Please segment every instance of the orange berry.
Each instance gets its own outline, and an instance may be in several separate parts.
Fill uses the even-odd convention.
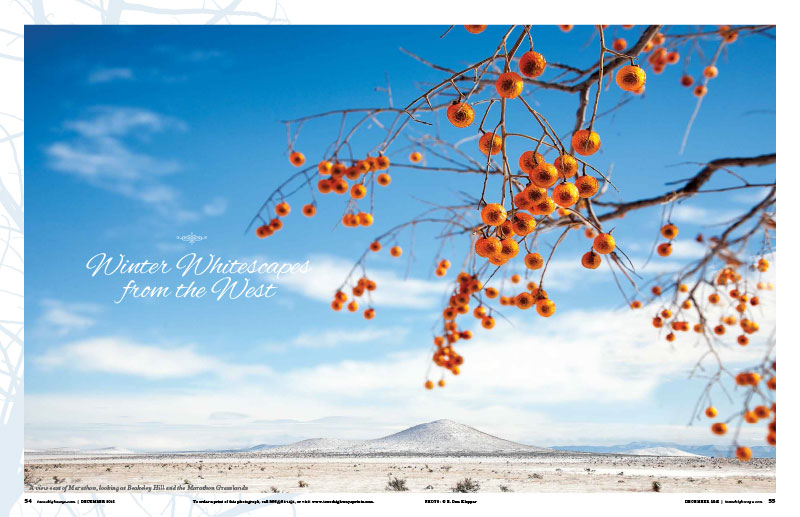
[[[499,239],[495,237],[490,237],[486,238],[481,238],[476,241],[475,250],[478,255],[484,257],[489,257],[497,255],[500,253],[502,246]]]
[[[752,452],[750,448],[745,446],[741,446],[736,449],[736,457],[741,461],[749,461],[752,457]]]
[[[708,418],[712,418],[716,417],[718,413],[717,409],[712,406],[710,406],[705,409],[705,414]]]
[[[597,269],[602,262],[602,257],[598,254],[593,251],[589,251],[582,256],[581,263],[585,268],[590,269]]]
[[[496,89],[501,98],[514,99],[522,92],[524,84],[522,79],[516,72],[506,72],[501,74],[500,74],[496,82]]]
[[[678,234],[678,227],[673,224],[667,224],[661,228],[660,232],[663,237],[669,239],[674,239]]]
[[[676,64],[680,59],[680,55],[675,51],[671,51],[666,55],[666,59],[667,63],[672,64]]]
[[[613,41],[612,46],[613,50],[620,52],[627,48],[627,41],[623,38],[618,38]]]
[[[537,270],[543,267],[544,262],[542,256],[538,253],[530,253],[525,256],[524,260],[526,267],[532,270]]]
[[[554,162],[554,165],[562,178],[567,179],[578,173],[578,162],[572,155],[564,154],[557,157]]]
[[[601,141],[599,136],[596,132],[585,129],[576,131],[573,136],[571,142],[573,147],[577,153],[585,156],[594,154],[601,147]]]
[[[289,159],[293,166],[302,166],[305,162],[305,157],[302,153],[295,151],[290,154]]]
[[[697,85],[694,89],[693,94],[698,97],[702,97],[706,95],[708,90],[706,86],[702,85]]]
[[[669,256],[672,252],[672,247],[671,243],[666,242],[668,243],[662,243],[658,245],[657,250],[656,250],[658,255],[664,257]]]
[[[571,31],[574,26],[572,25],[559,25],[559,27],[562,31],[563,32],[567,32]]]
[[[535,219],[530,215],[523,212],[518,212],[514,214],[512,221],[512,226],[513,232],[517,235],[524,236],[533,232],[536,225]]]
[[[345,194],[348,190],[348,184],[345,180],[340,178],[333,184],[332,188],[335,193],[340,194]]]
[[[590,198],[596,194],[599,190],[599,186],[598,182],[594,177],[590,176],[581,176],[575,180],[575,186],[577,187],[579,196],[582,198]]]
[[[529,51],[522,55],[519,61],[519,69],[522,74],[528,77],[534,78],[540,76],[544,71],[546,67],[546,61],[543,55],[537,52]]]
[[[527,200],[532,205],[539,203],[547,198],[547,193],[546,189],[539,187],[535,185],[531,184],[526,187],[522,192]]]
[[[724,28],[720,28],[720,33],[723,39],[728,43],[733,43],[738,37],[738,32],[734,30],[730,30],[730,26],[724,26]]]
[[[359,213],[357,217],[358,219],[358,223],[362,226],[363,226],[367,227],[372,225],[374,220],[373,215],[368,213]]]
[[[493,155],[499,154],[502,149],[503,141],[500,135],[493,133],[484,133],[480,138],[478,144],[482,154]]]
[[[522,171],[529,175],[533,173],[538,165],[545,163],[543,156],[539,153],[534,151],[525,151],[520,157],[518,161],[519,166]]]
[[[331,192],[332,188],[331,180],[327,179],[323,179],[318,181],[317,186],[318,191],[323,194],[326,194]]]
[[[769,408],[768,407],[763,405],[760,405],[755,407],[753,411],[756,416],[760,419],[764,419],[769,417],[771,412]]]
[[[290,212],[290,205],[286,202],[285,201],[280,203],[275,207],[275,211],[278,216],[287,216]]]
[[[481,218],[484,224],[491,226],[497,226],[506,221],[507,213],[505,209],[502,205],[495,203],[489,203],[481,211]]]
[[[410,161],[413,163],[417,163],[421,161],[422,159],[422,154],[419,152],[412,152],[409,156]]]
[[[390,250],[390,255],[394,257],[400,257],[402,254],[402,248],[399,246],[393,246]]]
[[[302,207],[302,212],[306,217],[310,217],[314,216],[316,212],[316,208],[315,205],[311,204],[307,204]]]
[[[390,160],[387,156],[381,155],[374,159],[374,163],[375,169],[379,170],[383,170],[387,169],[390,165]]]
[[[638,300],[634,300],[630,305],[632,309],[638,309],[642,307],[642,302]]]
[[[559,177],[558,172],[554,166],[548,163],[541,163],[528,175],[533,184],[541,188],[548,188],[556,183]]]
[[[703,73],[704,77],[711,79],[717,77],[718,75],[718,70],[716,66],[710,65],[704,68]]]
[[[553,195],[554,202],[560,206],[565,207],[569,207],[577,203],[580,197],[578,188],[572,183],[567,182],[560,184],[554,188]]]
[[[627,65],[620,68],[617,72],[616,77],[616,81],[619,87],[626,91],[635,91],[645,85],[646,77],[645,71],[641,67],[634,65]]]
[[[374,252],[377,252],[381,250],[382,246],[379,241],[373,241],[369,246],[370,250]]]
[[[549,215],[554,211],[556,207],[555,203],[553,199],[549,197],[546,197],[537,203],[532,207],[531,212],[536,215]]]
[[[514,303],[516,307],[520,309],[525,310],[529,309],[534,303],[534,298],[530,293],[526,292],[522,292],[514,298]]]
[[[546,317],[550,317],[554,313],[556,309],[554,301],[544,298],[539,300],[536,304],[536,308],[537,312],[540,316]]]
[[[426,389],[431,390],[433,389],[434,385],[434,384],[431,380],[427,380],[424,385]]]
[[[469,32],[473,34],[478,34],[484,31],[488,26],[489,25],[464,25],[465,29]]]
[[[716,434],[717,435],[724,435],[727,431],[727,425],[724,423],[719,422],[712,424],[711,429],[712,433]]]
[[[681,78],[681,85],[685,87],[689,87],[693,85],[694,84],[694,80],[691,76],[687,75],[683,75]]]
[[[615,242],[614,238],[610,234],[602,233],[595,238],[593,242],[593,249],[598,253],[603,254],[607,254],[612,252],[615,248]]]
[[[260,238],[265,238],[273,234],[275,232],[274,231],[270,225],[262,225],[256,228],[256,235]]]
[[[455,102],[449,106],[447,110],[447,117],[453,126],[461,128],[469,126],[474,120],[474,110],[469,104],[460,102]]]
[[[359,199],[364,198],[367,192],[366,187],[362,184],[356,184],[351,187],[350,192],[352,198]]]
[[[481,326],[486,329],[490,329],[494,327],[495,323],[495,322],[494,318],[490,316],[487,316],[483,318],[482,317]]]
[[[445,387],[446,383],[445,383],[444,379],[440,379],[437,384],[441,388]]]
[[[370,320],[374,318],[375,314],[375,310],[373,308],[369,308],[365,310],[363,314],[365,319]]]
[[[377,176],[376,180],[379,186],[388,186],[391,182],[391,176],[386,173],[382,173]]]
[[[499,253],[500,257],[506,260],[510,259],[516,256],[519,250],[519,246],[517,242],[511,238],[506,238],[501,241],[501,249]]]

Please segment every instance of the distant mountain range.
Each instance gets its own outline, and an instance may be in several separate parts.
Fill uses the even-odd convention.
[[[735,457],[735,451],[734,447],[711,445],[686,445],[664,442],[632,442],[624,445],[604,446],[581,445],[571,446],[552,446],[551,448],[556,450],[576,452],[585,452],[619,454],[634,454],[638,451],[658,449],[670,449],[699,456],[714,457]],[[768,446],[752,446],[753,457],[764,458],[776,458],[776,447]]]
[[[572,452],[618,454],[643,456],[714,457],[734,457],[733,448],[712,445],[692,446],[660,442],[632,442],[624,445],[604,446],[581,445],[569,446],[539,447],[517,443],[488,434],[471,427],[448,420],[438,420],[411,427],[397,433],[371,440],[356,440],[321,438],[309,439],[286,445],[273,445],[261,444],[242,449],[190,451],[196,453],[215,453],[238,454],[255,453],[286,456],[323,455],[369,455],[373,456],[412,455],[424,455],[519,454],[544,453],[554,454]],[[125,455],[137,453],[126,449],[110,447],[102,449],[84,450],[67,448],[40,450],[25,449],[25,453],[56,455]],[[751,447],[754,457],[775,458],[775,448],[768,446]]]
[[[372,440],[349,440],[320,438],[305,440],[295,443],[278,447],[264,447],[259,451],[269,454],[287,455],[298,454],[335,454],[339,455],[352,454],[386,455],[401,454],[433,454],[437,455],[448,454],[465,454],[474,453],[485,454],[498,453],[502,454],[519,453],[556,452],[550,449],[520,444],[485,433],[471,427],[448,420],[440,420],[418,425],[388,436]]]

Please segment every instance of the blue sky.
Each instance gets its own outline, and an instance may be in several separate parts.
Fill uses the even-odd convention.
[[[331,292],[374,236],[426,209],[419,199],[445,204],[457,199],[456,190],[480,193],[482,177],[392,169],[392,186],[376,193],[375,225],[365,229],[333,228],[345,204],[341,197],[320,197],[317,216],[308,220],[298,213],[308,193],[291,198],[294,209],[281,233],[261,241],[243,231],[262,201],[294,168],[288,163],[285,127],[278,121],[341,108],[385,106],[387,75],[395,104],[402,105],[443,76],[400,52],[400,46],[435,63],[455,68],[491,54],[504,29],[496,26],[476,36],[457,27],[441,40],[442,27],[53,27],[26,27],[27,253],[26,446],[121,446],[139,449],[221,447],[285,442],[316,436],[371,437],[429,420],[448,418],[509,438],[541,445],[647,439],[726,444],[701,426],[685,427],[704,382],[685,378],[701,351],[692,335],[670,346],[648,327],[649,313],[628,311],[606,268],[591,272],[575,267],[587,246],[584,237],[572,235],[558,251],[547,288],[559,310],[550,320],[519,312],[462,347],[466,361],[461,374],[443,390],[423,391],[431,332],[448,285],[432,275],[439,245],[433,228],[419,228],[406,281],[407,261],[381,253],[369,257],[368,271],[378,282],[375,320],[329,310]],[[665,192],[665,182],[693,175],[701,162],[728,156],[751,156],[775,151],[775,41],[757,36],[741,39],[723,55],[683,155],[677,153],[696,98],[678,84],[682,64],[648,77],[647,92],[595,124],[604,145],[590,163],[609,171],[624,200]],[[274,282],[278,293],[273,298],[228,301],[159,299],[115,303],[128,277],[91,278],[84,264],[98,252],[173,262],[189,251],[231,258],[311,264],[310,274],[252,280]],[[732,192],[681,204],[673,214],[683,236],[714,232],[714,226],[755,203],[763,192]],[[587,26],[566,34],[553,27],[536,27],[534,47],[551,61],[586,66],[596,59],[596,40]],[[659,227],[659,207],[619,220],[614,235],[638,266],[644,263]],[[524,92],[562,135],[572,128],[577,99],[557,92]],[[306,123],[295,145],[312,162],[318,161],[338,131],[338,118]],[[671,260],[652,263],[640,273],[646,278],[703,252],[688,239],[678,240]],[[363,154],[384,137],[380,127],[371,127],[354,139],[354,147]],[[447,278],[452,279],[466,252],[466,240],[450,242],[442,253],[455,264]],[[764,350],[754,345],[729,351],[732,364],[756,361]],[[625,95],[613,85],[602,93],[600,112],[617,104]],[[393,161],[406,162],[410,141],[401,137],[388,152]],[[773,166],[742,171],[756,183],[774,180]],[[634,41],[638,32],[613,25],[606,34]],[[442,137],[454,141],[474,133],[442,126]],[[520,111],[509,111],[521,131],[536,131]],[[190,232],[208,237],[193,247],[175,238]],[[709,187],[732,185],[736,179],[720,174]],[[689,70],[697,77],[703,62],[695,55]],[[775,317],[766,303],[764,329]],[[759,432],[745,433],[744,438],[760,444]],[[408,249],[410,234],[402,234],[398,243]],[[408,134],[420,136],[427,129],[416,125]],[[707,57],[717,42],[702,42]],[[157,283],[155,278],[140,277],[137,284]],[[477,158],[474,141],[463,148]],[[510,155],[528,150],[517,143]]]

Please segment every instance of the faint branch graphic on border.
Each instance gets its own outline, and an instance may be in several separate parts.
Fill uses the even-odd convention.
[[[285,24],[290,23],[280,2],[274,1],[271,6],[254,0],[230,0],[224,5],[197,0],[188,7],[168,7],[166,3],[149,0],[134,2],[123,0],[76,0],[69,2],[47,0],[14,1],[9,9],[16,9],[36,25],[64,23],[58,15],[69,12],[72,17],[66,23],[137,24],[180,24],[184,23],[201,24]],[[73,17],[80,12],[86,14],[77,20]],[[12,32],[6,28],[3,32]]]
[[[0,512],[21,504],[23,474],[23,420],[21,406],[23,391],[23,352],[24,218],[23,125],[22,98],[4,100],[0,105],[0,148],[5,147],[0,175],[0,442],[11,446],[0,449],[0,477],[10,487],[19,487],[18,493],[0,491]],[[24,24],[71,24],[288,24],[289,20],[280,1],[262,2],[254,0],[225,0],[221,3],[194,0],[179,8],[153,0],[128,1],[124,0],[12,0],[0,8],[0,76],[13,81],[22,79],[22,68],[20,64],[24,62]],[[167,507],[175,510],[192,512],[191,493],[179,496],[173,495]],[[138,504],[146,515],[159,515],[164,512],[163,499],[159,499],[161,507],[145,507],[143,498]],[[235,515],[244,511],[219,509],[218,514]],[[5,106],[17,106],[15,113],[4,113]],[[98,506],[94,511],[102,513],[103,509]]]

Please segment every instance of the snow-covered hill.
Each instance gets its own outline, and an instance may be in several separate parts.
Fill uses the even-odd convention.
[[[448,420],[439,420],[432,422],[418,425],[385,437],[371,440],[355,440],[311,439],[264,451],[268,454],[291,454],[295,453],[312,454],[324,453],[347,454],[441,454],[445,453],[462,454],[474,453],[553,452],[549,449],[524,445],[499,438],[465,425]]]
[[[643,448],[626,451],[624,454],[642,456],[661,456],[684,457],[701,457],[701,456],[678,449],[669,447],[651,447],[649,448]]]

